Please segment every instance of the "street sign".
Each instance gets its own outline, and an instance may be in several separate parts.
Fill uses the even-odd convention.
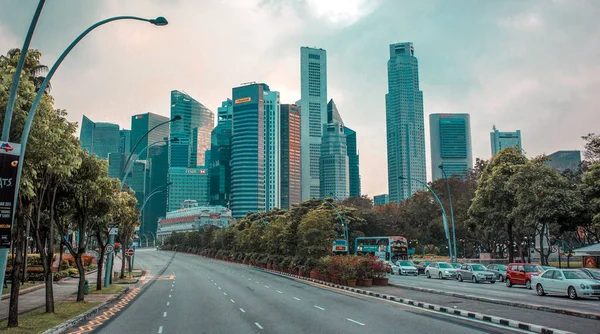
[[[125,255],[129,257],[132,257],[134,254],[134,250],[132,249],[128,249],[125,251]]]
[[[21,149],[21,145],[7,142],[0,142],[0,248],[10,248],[11,242],[11,231],[13,211],[13,203],[15,195],[17,172]]]
[[[107,244],[106,247],[106,251],[107,253],[111,253],[114,252],[114,245],[112,244]]]
[[[559,249],[560,248],[556,245],[553,245],[552,247],[552,251],[553,253],[557,253]]]
[[[119,231],[119,229],[117,228],[111,228],[109,231],[109,235],[117,235]]]

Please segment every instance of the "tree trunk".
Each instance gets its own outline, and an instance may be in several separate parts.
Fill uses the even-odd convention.
[[[106,252],[105,249],[105,245],[102,241],[102,237],[100,232],[96,234],[96,236],[100,249],[100,256],[99,256],[97,264],[98,268],[97,275],[96,290],[102,290],[102,278],[104,261],[104,257]]]
[[[542,227],[539,238],[540,243],[540,247],[539,251],[541,264],[544,265],[548,265],[548,263],[546,255],[544,253],[544,245],[543,243],[544,239],[545,225],[542,225]]]
[[[508,243],[508,247],[509,263],[513,263],[514,261],[514,247],[513,243],[514,243],[512,222],[510,222],[507,226]]]
[[[61,268],[60,270],[62,264],[64,251],[64,246],[62,242],[64,235],[63,237],[62,232],[60,236],[61,240],[59,248],[59,265],[58,269],[60,272]],[[60,234],[60,231],[59,232]]]
[[[82,262],[81,255],[78,251],[78,255],[74,256],[78,271],[79,275],[79,279],[77,297],[77,301],[84,301],[84,296],[85,274],[85,270]]]
[[[20,272],[23,262],[22,249],[23,233],[21,224],[22,220],[22,212],[21,205],[19,205],[19,215],[17,216],[17,220],[15,238],[13,242],[14,244],[15,255],[13,259],[13,264],[11,290],[9,309],[8,326],[6,327],[18,327],[18,307],[20,283]]]
[[[24,243],[23,247],[24,251],[23,256],[23,268],[22,283],[25,283],[27,279],[27,270],[28,264],[27,266],[28,250],[28,241],[30,233],[31,224],[30,219],[26,219],[26,226]],[[33,208],[31,205],[29,209],[30,213]],[[29,216],[31,217],[31,213]]]
[[[126,248],[125,243],[122,243],[122,248],[121,246],[122,254],[121,267],[120,278],[124,278],[125,276],[125,265],[126,263],[125,258],[126,258],[125,254]]]

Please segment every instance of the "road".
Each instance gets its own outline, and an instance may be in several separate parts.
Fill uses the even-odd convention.
[[[99,333],[113,333],[125,331],[129,333],[347,333],[380,332],[395,333],[440,332],[449,333],[510,333],[508,329],[489,326],[485,324],[439,314],[358,295],[325,289],[249,267],[202,258],[194,255],[177,253],[165,272],[127,308],[101,329]],[[136,255],[136,261],[155,273],[168,263],[172,253],[152,250],[139,250]]]
[[[414,287],[439,290],[456,293],[509,301],[563,308],[584,312],[595,313],[599,313],[600,300],[596,299],[589,299],[571,300],[567,297],[555,296],[537,296],[535,290],[529,290],[522,286],[517,286],[510,288],[506,287],[503,282],[496,282],[495,284],[483,283],[459,282],[454,279],[450,279],[440,280],[436,278],[427,279],[424,275],[414,276],[405,276],[391,275],[388,282]]]

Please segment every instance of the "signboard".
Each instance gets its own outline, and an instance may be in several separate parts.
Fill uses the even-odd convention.
[[[11,242],[11,231],[13,211],[13,203],[15,194],[18,162],[21,149],[21,145],[8,142],[0,142],[0,248],[10,248]]]
[[[237,99],[235,101],[235,104],[237,104],[249,102],[251,101],[251,97],[247,97],[243,98]]]
[[[134,254],[134,250],[132,249],[128,249],[125,251],[125,255],[129,257],[132,257]]]
[[[379,252],[380,248],[378,245],[362,245],[364,246],[358,248],[362,248],[358,250],[360,251],[365,252]]]
[[[335,252],[346,252],[348,251],[348,247],[347,242],[345,239],[336,239],[338,240],[334,240],[332,244],[332,250]]]
[[[107,253],[111,253],[114,252],[114,245],[112,244],[107,244],[106,247],[106,251]]]
[[[119,228],[117,227],[113,228],[112,227],[109,231],[109,235],[117,235],[119,231]]]
[[[559,249],[557,245],[553,245],[552,248],[552,253],[557,253]]]
[[[384,261],[386,260],[386,252],[375,252],[375,258],[376,256],[379,260]]]

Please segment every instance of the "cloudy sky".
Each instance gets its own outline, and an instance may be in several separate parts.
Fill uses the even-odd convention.
[[[104,0],[100,1],[50,0],[45,6],[31,46],[43,52],[42,62],[51,65],[66,46],[86,27],[104,18],[117,15],[133,15],[147,17],[165,16],[170,22],[167,27],[157,27],[137,21],[118,21],[99,28],[81,42],[61,66],[52,81],[57,108],[67,109],[71,120],[80,122],[83,113],[96,121],[115,122],[128,129],[131,115],[146,112],[169,115],[169,92],[173,89],[183,90],[215,111],[222,100],[231,96],[231,88],[248,81],[264,82],[281,93],[282,103],[292,103],[300,98],[300,46],[315,46],[328,50],[328,93],[335,101],[346,124],[358,132],[363,193],[373,195],[387,192],[387,182],[384,96],[387,90],[386,64],[389,43],[412,41],[419,61],[420,80],[428,129],[428,113],[452,112],[471,113],[474,157],[490,158],[489,132],[494,124],[502,131],[522,130],[524,148],[530,157],[563,149],[582,149],[580,135],[600,131],[600,0],[218,0]],[[33,0],[0,0],[0,53],[21,45],[37,2]]]

